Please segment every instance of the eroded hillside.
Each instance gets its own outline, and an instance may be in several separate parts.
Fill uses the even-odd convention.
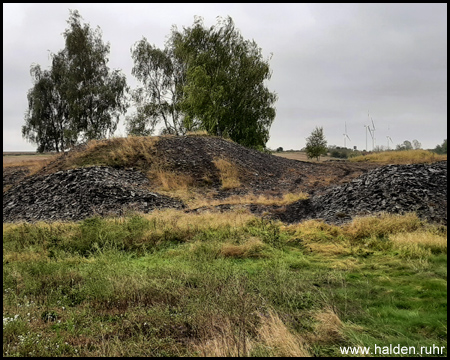
[[[400,213],[415,211],[429,220],[446,224],[446,161],[430,164],[393,166],[362,162],[305,162],[278,157],[247,148],[221,138],[207,136],[159,137],[134,137],[92,142],[62,154],[36,172],[26,175],[23,170],[10,168],[4,173],[3,221],[28,220],[78,220],[94,215],[121,215],[130,210],[149,212],[154,209],[167,207],[184,208],[188,211],[218,210],[222,211],[234,208],[227,205],[227,199],[238,196],[243,199],[240,206],[257,213],[269,212],[274,217],[289,222],[312,218],[321,218],[327,221],[338,222],[346,221],[357,215],[368,214],[382,211]],[[288,193],[292,194],[305,193],[310,198],[272,206],[263,206],[253,203],[249,195],[279,198]],[[212,206],[199,206],[199,200],[220,199],[221,204]],[[8,185],[5,192],[5,179]]]

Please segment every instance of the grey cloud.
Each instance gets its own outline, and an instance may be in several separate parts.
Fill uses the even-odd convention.
[[[33,62],[45,68],[49,65],[47,49],[56,52],[64,47],[63,32],[67,26],[68,9],[78,9],[85,20],[93,27],[100,26],[104,41],[111,44],[109,68],[122,69],[133,88],[137,83],[131,75],[132,62],[129,48],[144,36],[158,47],[162,47],[173,24],[180,28],[193,25],[194,15],[203,16],[207,27],[216,23],[216,16],[231,16],[245,39],[254,39],[261,48],[265,57],[273,53],[270,63],[273,74],[267,86],[278,94],[277,117],[272,127],[268,146],[299,149],[305,145],[305,139],[316,126],[322,126],[330,144],[343,145],[342,133],[346,121],[352,145],[365,148],[365,125],[368,110],[378,126],[377,143],[384,144],[388,132],[397,145],[405,140],[418,139],[426,149],[440,144],[446,136],[447,118],[447,4],[222,4],[70,4],[4,4],[4,42],[3,71],[4,107],[3,112],[4,150],[36,149],[21,138],[20,131],[26,106],[26,93],[32,84],[28,69]]]

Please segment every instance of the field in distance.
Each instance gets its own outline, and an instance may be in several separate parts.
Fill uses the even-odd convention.
[[[57,155],[56,153],[45,153],[39,154],[35,152],[3,152],[3,167],[14,166],[29,166],[31,161],[33,163],[51,159],[53,157]]]
[[[305,151],[284,151],[282,152],[273,152],[272,155],[283,157],[289,159],[312,162],[316,162],[318,161],[314,158],[308,158]],[[336,159],[331,157],[327,155],[328,156],[321,156],[319,160],[319,162],[320,162],[332,159]]]

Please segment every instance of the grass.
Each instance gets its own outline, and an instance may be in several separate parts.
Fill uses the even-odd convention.
[[[431,151],[427,150],[421,150],[390,151],[379,152],[365,155],[362,155],[350,158],[349,161],[355,162],[359,162],[366,161],[379,163],[386,164],[404,164],[427,163],[431,163],[439,161],[447,160],[447,155],[439,155]]]
[[[290,225],[254,216],[239,205],[252,204],[281,206],[309,197],[304,193],[292,193],[281,196],[260,195],[232,196],[220,201],[206,193],[201,196],[193,190],[194,179],[165,167],[155,155],[156,137],[129,137],[88,143],[83,151],[66,156],[65,168],[99,165],[140,167],[159,189],[181,197],[192,208],[224,204],[237,205],[234,211],[190,213],[172,209],[115,218],[94,217],[78,222],[51,222],[3,224],[3,356],[297,356],[341,356],[340,346],[353,346],[447,346],[447,228],[422,221],[413,213],[402,215],[380,214],[376,216],[356,218],[350,223],[338,226],[315,220]],[[223,190],[241,187],[239,167],[225,159],[217,157],[213,162],[219,171]],[[442,158],[413,151],[400,158],[401,152],[387,152],[361,161],[410,162],[438,161]],[[395,153],[397,158],[381,157]]]
[[[147,171],[153,164],[155,160],[155,151],[154,146],[160,137],[140,136],[128,136],[130,137],[115,138],[104,140],[92,140],[87,143],[85,148],[81,151],[76,153],[66,161],[66,168],[81,167],[99,165],[108,166],[137,167]]]
[[[338,226],[312,221],[291,225],[260,218],[243,211],[193,214],[175,210],[167,210],[118,218],[92,218],[79,222],[3,224],[3,356],[340,356],[340,346],[385,346],[401,344],[407,346],[447,346],[447,254],[446,227],[432,225],[419,220],[413,213],[401,216],[386,215],[356,219],[350,224]]]
[[[148,177],[153,180],[153,185],[158,188],[159,191],[163,191],[170,192],[171,195],[177,194],[181,197],[187,197],[191,189],[195,186],[195,181],[191,175],[185,174],[174,172],[176,171],[165,170],[161,168],[155,168],[147,172]]]
[[[226,190],[227,189],[232,189],[240,187],[241,183],[239,177],[240,171],[238,167],[234,164],[227,160],[222,158],[214,158],[213,162],[219,171],[220,177],[222,184],[222,189]]]
[[[290,204],[300,200],[306,200],[309,196],[306,192],[301,192],[290,193],[286,193],[281,196],[274,196],[266,194],[262,194],[256,195],[252,193],[240,196],[236,195],[231,195],[224,199],[214,199],[208,196],[187,198],[185,196],[185,200],[188,206],[193,209],[201,207],[214,207],[222,204],[235,205],[244,205],[248,204],[281,206]]]
[[[346,161],[359,162],[374,162],[382,164],[403,164],[426,163],[430,163],[445,160],[447,160],[447,155],[439,155],[431,151],[419,149],[417,150],[389,151],[378,152],[351,157]],[[273,152],[272,155],[303,161],[311,161],[316,162],[316,160],[308,159],[305,152],[297,151],[287,151],[283,152]],[[330,156],[324,156],[319,160],[324,161],[330,159]]]

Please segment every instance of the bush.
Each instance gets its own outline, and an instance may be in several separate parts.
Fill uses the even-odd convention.
[[[344,150],[333,150],[330,152],[330,156],[333,157],[337,158],[341,158],[345,159],[348,158],[347,152]]]

